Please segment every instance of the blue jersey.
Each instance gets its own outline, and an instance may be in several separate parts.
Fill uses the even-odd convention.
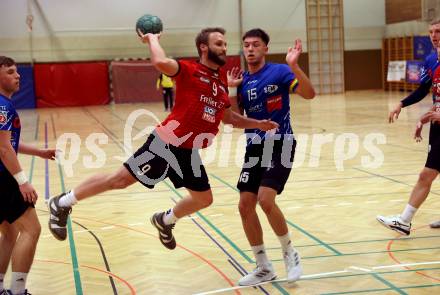
[[[19,140],[20,138],[21,126],[19,117],[15,109],[12,104],[11,100],[4,96],[0,94],[0,131],[11,131],[11,144],[16,153],[18,152]],[[0,159],[0,172],[7,170]]]
[[[289,93],[296,89],[298,82],[288,65],[282,64],[266,63],[263,68],[253,74],[245,71],[242,82],[238,89],[237,95],[239,104],[244,110],[248,117],[259,120],[269,119],[278,123],[279,127],[276,133],[283,135],[288,134],[293,135],[290,119],[290,100]],[[266,132],[258,129],[246,129],[245,131],[248,135],[248,144],[250,144],[256,133],[262,139],[266,138]]]
[[[426,84],[433,85],[433,82],[434,74],[440,64],[437,53],[436,51],[426,57],[422,70],[420,81],[421,84]],[[435,95],[435,93],[433,90],[433,101],[434,103],[436,99]]]

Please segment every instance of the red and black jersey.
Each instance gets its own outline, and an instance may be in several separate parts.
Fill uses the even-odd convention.
[[[213,139],[218,132],[218,127],[223,117],[225,109],[230,107],[228,95],[226,73],[222,70],[214,70],[196,61],[179,61],[179,72],[173,77],[176,83],[176,96],[174,108],[167,118],[155,129],[163,141],[173,145],[191,149],[194,148],[204,148],[210,145]]]

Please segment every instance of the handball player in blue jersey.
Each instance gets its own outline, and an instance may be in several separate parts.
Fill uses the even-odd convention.
[[[287,281],[292,282],[298,280],[302,273],[299,255],[293,247],[285,218],[275,201],[277,195],[282,192],[291,170],[296,146],[296,142],[290,121],[290,93],[295,93],[307,99],[311,99],[316,95],[310,81],[298,65],[298,60],[302,50],[301,41],[296,39],[294,47],[289,48],[286,57],[287,64],[278,64],[265,62],[265,57],[268,52],[269,35],[261,29],[253,29],[243,34],[243,51],[249,69],[241,77],[236,68],[228,74],[231,100],[234,109],[239,112],[244,111],[248,117],[255,119],[269,119],[278,123],[280,128],[274,133],[267,133],[263,131],[254,129],[246,129],[247,143],[244,165],[240,174],[237,186],[240,192],[239,210],[244,230],[254,253],[257,265],[256,269],[239,280],[239,285],[252,285],[275,279],[276,275],[265,249],[262,229],[256,209],[258,203],[266,215],[271,226],[280,241],[287,275]],[[235,99],[233,93],[237,93]]]
[[[431,121],[429,137],[429,147],[427,159],[424,167],[420,173],[418,180],[412,191],[408,203],[400,215],[385,216],[377,215],[377,220],[383,225],[393,230],[405,235],[410,235],[411,222],[416,212],[426,199],[430,191],[432,183],[438,176],[440,169],[440,123],[437,121],[440,120],[440,63],[438,59],[438,50],[440,43],[440,20],[432,21],[429,28],[430,38],[435,51],[426,57],[422,71],[420,85],[417,89],[399,103],[389,114],[389,121],[390,123],[397,119],[402,107],[405,107],[421,101],[429,92],[432,87],[433,109],[424,115],[417,124],[415,135],[417,141],[421,140],[421,133],[423,124]],[[440,227],[440,221],[430,223],[432,228]]]
[[[37,193],[32,185],[28,180],[18,160],[17,153],[39,156],[44,159],[55,159],[55,149],[40,149],[20,141],[21,128],[20,119],[11,101],[12,95],[19,90],[20,79],[14,59],[4,56],[0,56],[0,295],[24,295],[29,294],[26,289],[26,280],[32,264],[41,228],[34,206],[38,197]],[[8,291],[5,287],[3,281],[8,267],[11,261],[11,284]]]

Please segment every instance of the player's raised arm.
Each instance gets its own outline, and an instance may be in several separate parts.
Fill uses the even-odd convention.
[[[302,44],[300,39],[296,39],[294,47],[289,47],[286,57],[286,61],[292,71],[295,75],[298,81],[298,86],[295,92],[301,96],[306,99],[313,99],[315,96],[315,92],[310,80],[300,67],[298,63],[299,57],[302,52]]]
[[[144,34],[140,31],[138,31],[139,36],[142,42],[148,44],[151,56],[151,61],[153,65],[158,70],[166,75],[171,77],[177,74],[179,67],[178,62],[174,59],[168,58],[165,53],[165,52],[161,46],[159,40],[161,34],[152,34],[150,33]]]

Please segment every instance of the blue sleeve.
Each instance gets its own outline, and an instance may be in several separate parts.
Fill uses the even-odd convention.
[[[0,108],[0,130],[5,131],[11,131],[12,129],[12,119],[14,116],[14,115],[13,111],[7,106],[2,107],[4,108]]]
[[[410,105],[414,104],[420,101],[430,92],[431,84],[427,83],[421,83],[418,88],[409,95],[404,99],[401,101],[402,105],[402,107],[406,107]]]
[[[432,76],[431,70],[432,72],[431,63],[433,63],[435,64],[437,58],[436,57],[436,56],[429,55],[424,61],[421,71],[420,83],[423,84],[430,84],[432,83],[431,78],[432,80],[431,74]],[[431,59],[433,59],[434,58],[433,62]]]
[[[287,65],[282,65],[280,68],[280,75],[281,83],[283,87],[289,89],[289,92],[294,92],[296,89],[298,85],[298,81],[295,76]]]

